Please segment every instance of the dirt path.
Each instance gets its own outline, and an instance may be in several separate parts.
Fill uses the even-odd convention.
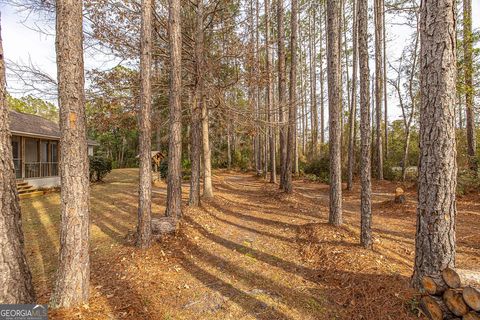
[[[403,206],[394,206],[390,201],[390,191],[396,185],[386,183],[375,186],[374,205],[375,251],[368,251],[358,247],[358,190],[344,196],[345,210],[345,227],[333,228],[326,224],[328,208],[328,186],[296,180],[294,195],[288,197],[278,192],[277,188],[249,174],[219,172],[214,176],[215,198],[203,201],[200,209],[185,208],[180,234],[168,237],[148,250],[140,251],[132,245],[136,221],[137,170],[115,170],[104,183],[92,188],[92,297],[90,306],[70,311],[51,312],[54,319],[344,319],[414,319],[415,303],[408,282],[413,257],[414,211],[415,205],[413,193],[407,195],[409,202]],[[40,303],[48,301],[53,283],[58,247],[58,235],[54,226],[58,224],[58,194],[51,194],[44,197],[21,202],[24,215],[27,251]],[[459,262],[463,267],[480,268],[479,225],[477,221],[480,204],[476,200],[458,204],[465,213],[459,214]],[[154,187],[154,212],[159,215],[164,213],[165,187]],[[184,199],[189,195],[185,184]]]

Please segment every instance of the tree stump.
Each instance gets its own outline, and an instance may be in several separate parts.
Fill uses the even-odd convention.
[[[402,204],[406,202],[406,199],[404,194],[404,190],[402,188],[398,187],[397,187],[395,191],[395,197],[394,202],[400,204]]]
[[[152,232],[153,237],[157,239],[161,237],[163,235],[174,233],[178,228],[178,222],[175,218],[169,217],[162,217],[158,218],[154,217],[156,218],[152,218],[151,224]]]

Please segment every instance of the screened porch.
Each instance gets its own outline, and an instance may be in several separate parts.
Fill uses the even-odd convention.
[[[19,179],[25,179],[51,177],[58,176],[58,141],[45,139],[19,136],[14,135],[12,138],[12,147],[16,178]]]

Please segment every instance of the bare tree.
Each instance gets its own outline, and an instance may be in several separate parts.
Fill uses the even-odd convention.
[[[327,59],[329,110],[329,141],[330,163],[330,202],[329,223],[337,226],[342,224],[342,196],[341,173],[341,112],[342,108],[341,59],[341,2],[334,0],[327,0],[327,20],[328,18],[327,31],[328,35],[327,42],[327,48],[328,52]]]
[[[50,304],[53,308],[62,307],[70,307],[82,304],[88,303],[89,294],[90,272],[89,245],[89,215],[90,211],[89,198],[89,164],[87,150],[84,81],[83,44],[83,18],[82,14],[83,0],[57,0],[56,5],[56,45],[60,118],[60,129],[61,133],[60,146],[61,211],[59,267],[57,272],[56,281]]]
[[[140,76],[141,82],[139,126],[140,135],[139,140],[139,190],[137,240],[136,243],[138,247],[145,248],[149,247],[151,242],[151,190],[152,186],[151,133],[151,85],[150,81],[151,67],[152,37],[152,0],[142,0],[141,16],[140,69]]]
[[[168,167],[167,188],[167,198],[166,215],[175,218],[180,218],[182,214],[181,205],[182,188],[181,187],[182,177],[181,166],[182,144],[182,128],[181,117],[182,113],[181,104],[181,53],[182,45],[181,22],[180,10],[181,10],[180,0],[169,0],[169,17],[168,21],[169,33],[170,57],[170,78],[169,111],[170,115],[169,122],[170,139],[169,142]]]
[[[456,250],[455,237],[457,164],[456,158],[455,123],[456,76],[456,59],[455,0],[450,0],[444,1],[423,1],[421,7],[420,30],[420,82],[421,92],[420,115],[420,149],[418,191],[417,224],[415,247],[416,251],[412,282],[415,287],[420,287],[420,280],[424,275],[439,274],[445,267],[455,267],[455,254]]]
[[[11,134],[9,128],[9,112],[7,104],[7,97],[5,73],[5,66],[0,25],[0,153],[2,156],[2,161],[0,161],[0,231],[0,304],[22,304],[33,303],[35,300],[35,295],[32,283],[31,274],[26,259],[24,245],[24,239],[22,230],[21,213],[15,179],[13,157],[11,141]]]

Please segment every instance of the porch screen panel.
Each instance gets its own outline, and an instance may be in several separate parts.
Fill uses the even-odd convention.
[[[28,163],[34,163],[38,162],[38,147],[37,140],[35,139],[27,138],[25,142],[25,161]]]

